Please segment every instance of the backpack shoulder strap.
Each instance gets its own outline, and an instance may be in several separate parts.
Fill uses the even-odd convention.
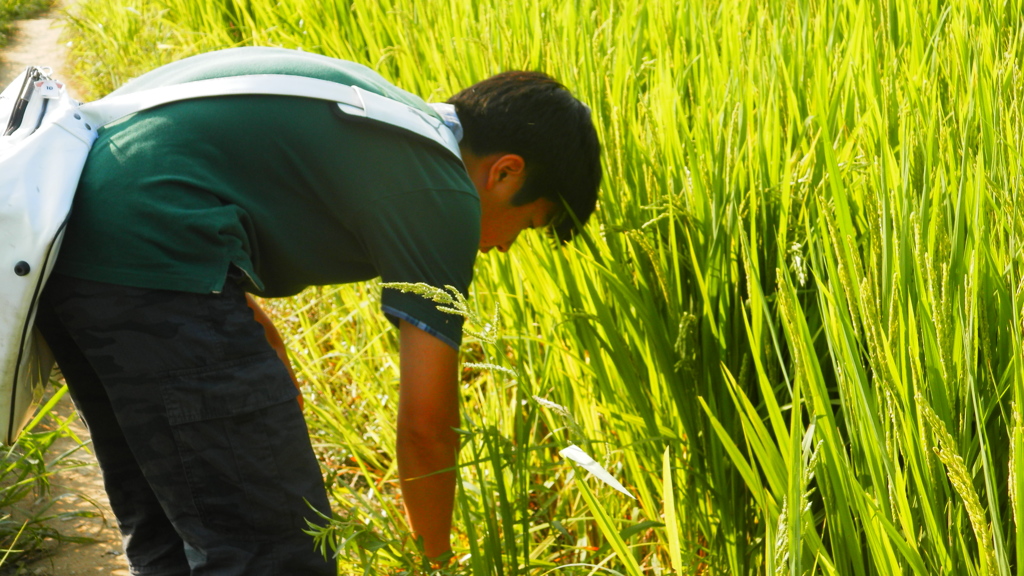
[[[291,75],[263,74],[220,78],[190,82],[108,97],[80,106],[80,112],[92,121],[94,127],[98,128],[129,115],[161,105],[184,100],[218,96],[239,95],[272,95],[302,97],[336,102],[341,110],[347,114],[365,118],[401,128],[437,143],[461,160],[457,138],[445,123],[411,106],[356,87],[318,79]]]

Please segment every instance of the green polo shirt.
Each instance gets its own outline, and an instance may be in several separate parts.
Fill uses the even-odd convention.
[[[268,96],[230,96],[180,102],[139,113],[102,129],[84,170],[55,272],[89,280],[146,288],[198,292],[219,292],[232,264],[251,277],[253,293],[268,297],[293,295],[306,287],[381,278],[387,282],[419,282],[468,290],[479,242],[480,208],[478,195],[462,164],[439,146],[398,129],[344,115],[334,103],[300,98]],[[421,99],[397,89],[367,67],[297,51],[267,48],[239,48],[192,57],[158,69],[127,84],[119,93],[210,78],[252,74],[294,74],[355,85],[432,113]],[[438,311],[434,303],[414,295],[386,289],[382,303],[391,320],[409,319],[456,347],[461,340],[461,318]]]

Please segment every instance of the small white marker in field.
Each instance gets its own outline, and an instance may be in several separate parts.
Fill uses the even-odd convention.
[[[573,461],[588,471],[593,475],[605,483],[622,493],[635,500],[635,497],[628,491],[606,470],[591,457],[578,447],[574,445],[570,445],[558,453],[563,457]]]

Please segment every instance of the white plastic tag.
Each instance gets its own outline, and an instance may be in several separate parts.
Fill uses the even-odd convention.
[[[565,458],[572,460],[602,481],[616,490],[635,500],[636,498],[627,490],[605,469],[591,457],[578,447],[572,444],[558,453]]]
[[[62,83],[52,80],[39,80],[34,83],[34,87],[39,93],[42,98],[51,99],[59,98],[63,85]]]

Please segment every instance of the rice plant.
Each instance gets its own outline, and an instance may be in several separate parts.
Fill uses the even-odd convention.
[[[60,417],[51,412],[67,391],[66,386],[60,385],[52,393],[12,446],[0,446],[0,573],[21,574],[19,570],[24,561],[45,555],[50,541],[87,542],[91,539],[60,533],[58,521],[67,521],[86,512],[56,512],[51,508],[62,495],[54,495],[51,491],[51,478],[59,472],[83,465],[73,457],[84,446],[68,426],[75,416]],[[64,447],[56,443],[64,438],[75,440]]]
[[[555,251],[541,238],[521,241],[508,255],[481,255],[471,301],[486,319],[497,308],[501,334],[494,343],[468,340],[464,358],[478,366],[463,370],[464,419],[455,561],[444,570],[477,574],[919,574],[1023,574],[1024,421],[1022,219],[1018,192],[1022,186],[1024,2],[833,0],[578,1],[410,0],[86,0],[71,14],[73,51],[82,81],[96,97],[148,68],[200,51],[250,43],[296,48],[366,63],[400,86],[436,101],[489,74],[512,68],[542,69],[556,76],[593,109],[604,145],[606,178],[596,222],[576,245]],[[306,387],[307,407],[338,517],[323,539],[325,550],[338,550],[340,574],[422,568],[401,513],[393,451],[397,376],[396,337],[379,313],[373,285],[313,289],[274,307]],[[623,482],[636,501],[590,479],[557,454],[571,442],[582,447]]]

